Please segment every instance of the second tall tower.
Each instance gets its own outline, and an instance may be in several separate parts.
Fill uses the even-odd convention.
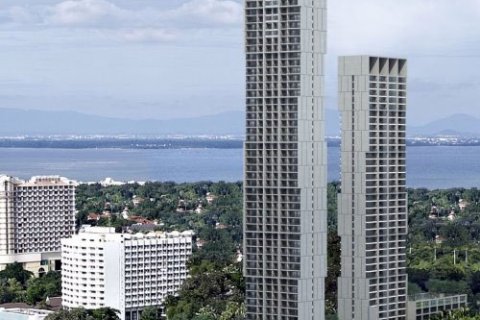
[[[338,285],[339,320],[345,320],[406,320],[406,291],[407,287],[406,260],[407,213],[405,128],[406,116],[406,92],[407,62],[403,59],[363,56],[353,57],[341,57],[339,61],[339,104],[342,117],[341,184],[342,191],[339,200],[338,232],[341,238],[341,258],[342,272]]]

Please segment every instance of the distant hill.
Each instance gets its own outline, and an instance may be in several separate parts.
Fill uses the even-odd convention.
[[[434,121],[422,126],[412,127],[408,127],[408,134],[410,137],[417,136],[436,136],[445,135],[467,137],[480,137],[480,119],[464,114],[457,114]]]
[[[91,115],[69,111],[47,111],[0,108],[0,117],[2,125],[0,127],[0,135],[122,135],[149,135],[153,136],[172,135],[228,135],[243,136],[245,132],[245,116],[243,111],[232,111],[208,116],[162,120],[155,119],[135,120]],[[327,129],[328,135],[339,135],[338,112],[331,110],[327,110]]]
[[[47,111],[0,108],[0,117],[1,121],[0,136],[11,135],[139,135],[156,136],[179,135],[224,135],[243,136],[245,132],[245,115],[243,111],[233,111],[207,116],[162,120],[156,119],[134,120],[119,118],[98,116],[69,111]],[[408,126],[407,131],[409,137],[424,136],[452,135],[466,137],[480,137],[480,119],[464,114],[459,114],[434,121],[423,126]],[[335,110],[326,108],[326,134],[331,137],[340,135],[340,122],[339,113]]]
[[[419,137],[421,136],[426,137],[451,136],[454,136],[466,138],[480,138],[480,119],[474,117],[466,114],[456,114],[430,122],[422,126],[409,126],[407,122],[407,137]],[[338,114],[335,110],[330,110],[330,114],[326,119],[334,120],[334,114]],[[337,121],[335,124],[339,125],[339,116],[337,116]],[[329,135],[332,136],[331,132]],[[335,130],[339,130],[339,128]]]
[[[244,135],[244,117],[242,112],[227,112],[210,116],[163,120],[150,119],[142,120],[135,120],[97,116],[68,111],[49,111],[6,109],[0,109],[0,117],[2,125],[0,127],[0,135],[99,135],[153,135],[157,136],[164,135]]]

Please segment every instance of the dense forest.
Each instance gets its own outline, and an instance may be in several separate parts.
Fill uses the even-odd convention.
[[[181,230],[190,229],[196,232],[197,245],[189,265],[191,277],[185,282],[177,297],[170,297],[166,304],[169,319],[181,320],[186,319],[241,319],[243,313],[244,285],[241,269],[242,223],[242,183],[208,182],[181,184],[166,182],[103,187],[99,185],[81,185],[77,191],[78,224],[87,223],[121,228],[136,223],[131,217],[143,217],[158,230]],[[409,234],[407,248],[407,264],[409,279],[409,295],[424,292],[439,293],[468,293],[471,310],[478,311],[480,295],[480,189],[458,189],[443,190],[409,189]],[[337,195],[340,187],[338,183],[330,183],[328,187],[328,219],[329,229],[328,276],[326,284],[328,313],[331,319],[335,319],[336,309],[336,283],[340,270],[340,240],[337,234]],[[92,213],[97,213],[96,219],[91,219]]]

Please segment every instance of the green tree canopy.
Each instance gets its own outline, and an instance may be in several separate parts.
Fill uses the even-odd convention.
[[[78,308],[70,310],[61,310],[57,312],[51,314],[46,317],[45,320],[120,320],[118,315],[119,311],[111,308],[103,308],[91,310],[87,310],[82,308]]]
[[[33,275],[33,273],[24,269],[21,263],[15,262],[11,264],[8,264],[4,270],[0,271],[0,279],[14,279],[18,281],[21,285],[25,287],[27,283],[27,282]]]
[[[145,308],[144,308],[141,314],[140,320],[157,320],[159,319],[158,314],[158,310],[154,307],[147,307]]]

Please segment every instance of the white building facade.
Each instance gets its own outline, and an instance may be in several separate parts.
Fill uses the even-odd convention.
[[[451,294],[435,294],[423,293],[408,297],[408,315],[407,320],[427,320],[436,315],[443,313],[447,313],[450,311],[468,308],[468,295],[466,294],[457,295]]]
[[[326,0],[245,0],[246,85],[246,130],[244,180],[244,272],[246,280],[246,320],[324,320],[325,307],[324,282],[326,275],[327,238],[326,154],[323,89],[324,57],[326,50]]]
[[[406,157],[405,135],[407,82],[407,62],[403,59],[363,56],[339,58],[339,105],[342,121],[341,170],[341,193],[338,200],[338,231],[341,238],[341,276],[338,283],[338,312],[340,320],[369,320],[386,319],[405,320],[407,299],[406,250],[407,224]]]
[[[38,176],[26,181],[0,174],[0,268],[4,268],[9,263],[18,262],[23,264],[24,268],[37,275],[50,270],[60,270],[61,250],[61,239],[72,236],[75,231],[75,191],[77,182],[56,176]]]
[[[63,306],[67,308],[81,307],[89,309],[109,307],[119,310],[121,320],[139,320],[143,309],[147,306],[152,306],[161,309],[163,302],[168,295],[174,295],[188,276],[187,262],[192,252],[192,231],[183,232],[138,234],[116,234],[114,228],[86,227],[79,234],[67,239],[62,239],[62,292]]]

